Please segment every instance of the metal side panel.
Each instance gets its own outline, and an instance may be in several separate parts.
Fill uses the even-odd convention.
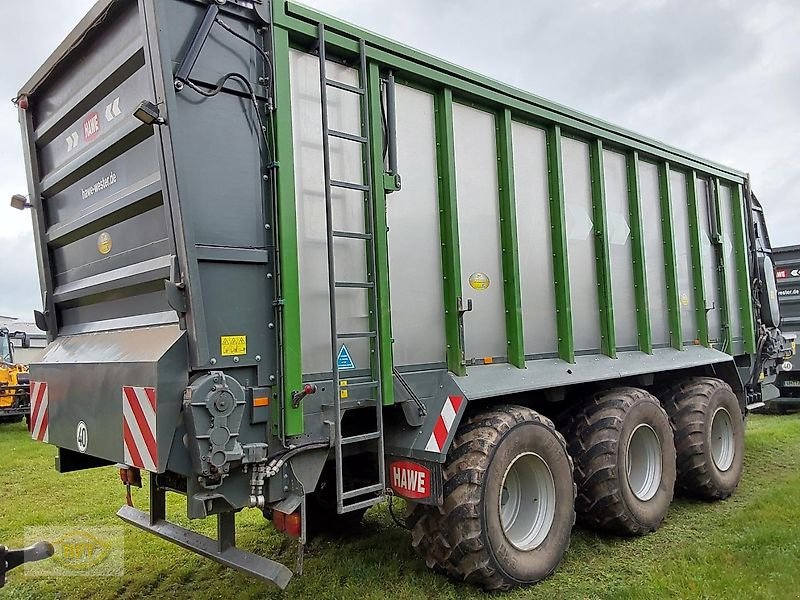
[[[319,64],[319,57],[293,49],[290,53],[291,68],[292,118],[294,141],[298,247],[300,271],[301,327],[304,373],[317,375],[331,372],[330,322],[327,250]],[[365,195],[360,191],[334,188],[332,194],[333,229],[341,231],[363,233],[365,221]],[[361,184],[363,179],[362,150],[359,143],[331,137],[331,175],[333,180]],[[369,331],[369,318],[366,292],[361,289],[337,289],[338,330],[345,332]],[[364,239],[335,239],[335,274],[338,281],[360,281],[366,271],[366,247]],[[357,94],[329,88],[328,106],[331,129],[354,135],[360,135],[360,110]],[[327,78],[357,87],[359,83],[357,70],[327,61]],[[365,340],[349,340],[346,345],[355,366],[369,365],[369,342]]]
[[[738,210],[733,207],[733,197],[730,186],[721,185],[719,189],[720,195],[719,201],[720,209],[720,224],[722,235],[722,249],[724,256],[726,287],[728,298],[728,316],[731,336],[734,341],[743,339],[739,287],[736,268],[737,262],[735,243],[734,222],[734,216]]]
[[[31,381],[46,384],[50,444],[117,463],[163,472],[166,467],[175,430],[179,423],[183,392],[188,382],[188,354],[186,333],[176,325],[121,331],[92,333],[61,337],[49,345],[41,361],[30,366]],[[80,428],[85,430],[84,447],[78,445]]]
[[[637,314],[634,278],[626,159],[625,155],[605,149],[604,154],[609,252],[611,265],[611,274],[616,343],[619,349],[636,348],[638,344]]]
[[[445,363],[446,351],[441,253],[436,162],[436,139],[433,95],[400,84],[397,88],[397,115],[398,165],[403,178],[402,190],[387,196],[389,258],[394,362],[396,366]]]
[[[526,355],[558,353],[557,325],[553,276],[552,243],[549,214],[549,196],[546,134],[544,130],[515,122],[512,127],[517,231],[521,285],[521,297],[523,317],[524,350]]]
[[[721,342],[722,338],[721,319],[721,305],[719,297],[719,273],[715,256],[715,250],[712,244],[712,237],[710,217],[711,206],[709,192],[709,182],[704,179],[698,179],[697,190],[699,221],[701,232],[701,249],[704,275],[707,279],[705,288],[706,304],[710,342],[715,343]]]
[[[502,269],[495,124],[493,115],[459,104],[454,104],[454,128],[459,237],[462,283],[465,306],[469,299],[473,301],[473,310],[464,316],[465,355],[467,360],[490,358],[505,358],[507,354],[503,276]]]
[[[566,206],[566,217],[571,300],[575,349],[577,352],[600,351],[600,324],[598,288],[595,249],[589,153],[589,148],[586,143],[564,137],[563,142],[564,189]]]
[[[640,168],[641,204],[644,242],[652,339],[654,346],[666,345],[670,344],[670,338],[665,265],[658,172],[657,165],[642,161]]]
[[[671,184],[674,242],[677,265],[679,304],[681,320],[682,342],[692,344],[698,339],[698,332],[691,249],[691,236],[687,190],[687,179],[684,173],[671,170],[669,175]]]
[[[650,355],[636,351],[618,353],[617,360],[603,355],[593,355],[577,356],[575,365],[558,359],[543,359],[527,361],[525,370],[502,364],[468,367],[466,377],[454,377],[455,382],[470,401],[535,390],[600,381],[606,381],[643,374],[667,371],[732,361],[732,357],[719,351],[699,346],[690,346],[681,351],[671,348],[658,348]]]

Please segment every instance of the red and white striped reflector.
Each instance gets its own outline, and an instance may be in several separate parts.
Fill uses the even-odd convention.
[[[124,460],[126,465],[143,469],[152,472],[157,472],[158,452],[156,437],[156,392],[154,388],[148,387],[141,387],[123,386],[122,390],[123,414]]]
[[[460,396],[449,396],[445,402],[441,413],[438,418],[435,426],[428,442],[425,448],[426,451],[437,452],[441,452],[444,447],[459,410],[464,402],[464,398]]]
[[[31,436],[34,440],[47,443],[49,440],[49,410],[48,387],[46,382],[36,382],[30,381],[31,410],[30,424],[31,430]]]

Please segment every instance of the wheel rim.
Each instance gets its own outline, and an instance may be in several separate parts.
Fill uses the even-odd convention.
[[[730,469],[733,463],[735,454],[734,433],[732,421],[730,414],[725,408],[720,407],[716,410],[712,419],[711,428],[711,452],[713,461],[716,467],[721,471],[726,471]]]
[[[503,479],[499,503],[501,525],[505,536],[512,545],[522,551],[534,550],[543,543],[550,531],[555,517],[556,499],[555,483],[551,472],[547,464],[537,453],[524,453],[517,456],[507,469]]]
[[[650,501],[656,494],[660,485],[662,474],[662,451],[660,441],[654,429],[646,424],[640,424],[634,431],[629,440],[626,466],[628,482],[634,495],[641,501]]]

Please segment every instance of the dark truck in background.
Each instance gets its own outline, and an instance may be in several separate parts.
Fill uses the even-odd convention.
[[[777,287],[781,316],[781,326],[785,338],[789,339],[792,345],[793,355],[784,362],[776,380],[779,396],[769,401],[769,408],[777,412],[785,412],[792,408],[800,408],[800,360],[796,355],[796,338],[800,330],[800,244],[773,249],[773,260],[775,264]]]

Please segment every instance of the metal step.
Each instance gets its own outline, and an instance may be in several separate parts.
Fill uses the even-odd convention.
[[[347,84],[339,81],[328,79],[326,77],[325,81],[326,85],[338,89],[356,94],[363,95],[367,92],[365,89]]]
[[[368,192],[370,191],[370,186],[351,182],[347,182],[335,180],[331,180],[330,183],[331,187],[353,190],[357,191]]]
[[[375,338],[377,335],[377,333],[373,331],[371,332],[363,332],[341,333],[337,333],[337,339],[341,340],[352,339],[356,339]]]
[[[334,284],[336,288],[366,289],[370,289],[374,288],[374,283],[370,282],[344,282],[338,281]]]
[[[382,483],[372,485],[344,492],[342,495],[342,499],[345,500],[358,497],[377,492],[383,492],[385,489]]]
[[[365,240],[372,240],[373,238],[372,234],[367,233],[363,233],[343,231],[335,231],[331,232],[333,236],[339,238],[345,238]]]
[[[335,138],[342,139],[358,143],[364,143],[369,142],[367,138],[362,136],[332,129],[328,131],[328,135]]]
[[[745,408],[749,411],[757,410],[766,406],[766,402],[754,402],[756,403],[748,404]]]
[[[380,438],[382,432],[373,432],[369,433],[346,437],[341,440],[342,445],[348,445],[360,443],[367,441],[376,440]]]
[[[339,514],[343,514],[351,512],[365,508],[369,508],[378,504],[383,501],[384,496],[383,494],[379,496],[351,504],[343,505],[340,511],[339,509]]]

